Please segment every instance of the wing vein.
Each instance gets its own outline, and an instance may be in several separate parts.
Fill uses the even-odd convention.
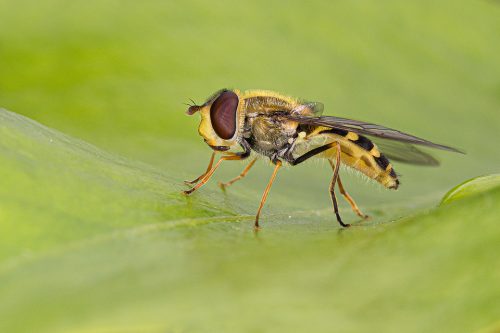
[[[303,124],[324,126],[327,127],[350,131],[364,135],[372,136],[388,140],[398,141],[413,144],[425,146],[437,149],[460,153],[464,152],[456,148],[436,143],[393,129],[379,125],[345,118],[331,116],[311,117],[291,114],[287,116],[287,118]]]

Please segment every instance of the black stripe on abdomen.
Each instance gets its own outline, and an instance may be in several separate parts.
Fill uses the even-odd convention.
[[[320,132],[319,134],[328,134],[326,133],[334,134],[345,137],[348,133],[348,131],[346,130],[332,128],[332,129],[325,130]]]
[[[366,150],[366,151],[370,151],[374,146],[374,145],[371,140],[363,136],[359,135],[358,138],[358,140],[352,141],[353,143]]]
[[[355,144],[361,148],[369,152],[373,149],[374,145],[371,140],[363,136],[359,135],[356,136],[358,136],[358,140],[353,140],[349,139],[349,141]],[[320,132],[319,134],[324,134],[329,133],[334,134],[345,137],[348,135],[349,131],[345,130],[332,128],[332,129],[325,130]]]
[[[372,151],[375,147],[372,141],[366,137],[358,134],[357,136],[357,140],[353,140],[349,139],[349,141],[366,151],[372,156],[377,164],[382,170],[386,171],[390,163],[386,156],[379,152],[380,156],[378,157],[374,156],[374,152]],[[335,128],[333,128],[326,130],[322,131],[318,134],[328,134],[326,133],[334,134],[345,137],[348,135],[349,131]],[[391,166],[390,176],[394,178],[398,178]],[[375,151],[379,151],[376,148]]]
[[[376,162],[379,166],[381,169],[386,170],[387,167],[390,163],[388,159],[382,154],[378,157],[374,157],[374,158]]]
[[[391,168],[391,170],[389,174],[392,178],[396,178],[398,177],[395,171],[394,172],[394,168]]]

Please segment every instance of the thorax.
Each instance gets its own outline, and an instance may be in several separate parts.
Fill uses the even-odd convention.
[[[250,145],[252,149],[261,154],[269,157],[274,160],[283,158],[287,152],[291,150],[294,142],[298,135],[297,132],[297,123],[287,120],[279,116],[278,113],[270,114],[250,114],[246,119],[243,133],[243,137]]]

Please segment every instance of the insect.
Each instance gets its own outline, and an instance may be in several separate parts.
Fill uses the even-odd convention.
[[[355,120],[331,116],[322,116],[323,104],[318,102],[310,102],[282,95],[272,91],[254,90],[245,91],[222,89],[213,94],[201,105],[190,105],[187,114],[201,113],[201,122],[198,129],[199,133],[213,150],[208,167],[205,172],[193,181],[184,181],[193,187],[183,192],[187,195],[193,193],[208,181],[223,161],[242,160],[249,158],[252,151],[269,158],[274,165],[274,170],[261,199],[255,219],[255,228],[259,229],[259,217],[269,192],[279,169],[285,163],[294,166],[302,163],[312,157],[326,158],[333,169],[333,176],[330,182],[329,191],[337,221],[343,227],[351,226],[341,220],[335,190],[336,186],[358,216],[367,219],[344,187],[339,174],[339,166],[343,164],[354,169],[389,189],[397,189],[399,185],[398,177],[389,159],[410,164],[434,166],[439,164],[436,159],[415,146],[423,146],[455,152],[462,152],[454,148],[434,143],[400,131],[377,125]],[[223,189],[244,177],[256,161],[256,156],[249,163],[240,175],[226,183],[219,183]],[[215,157],[217,153],[222,155],[214,165]],[[229,150],[239,147],[241,151],[234,152]]]

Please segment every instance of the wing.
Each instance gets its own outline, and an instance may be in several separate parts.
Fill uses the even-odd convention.
[[[418,149],[414,145],[424,146],[444,150],[461,153],[463,152],[455,148],[431,142],[427,140],[393,129],[378,125],[355,120],[331,116],[311,117],[293,114],[290,114],[285,117],[303,124],[321,126],[349,131],[359,134],[373,137],[374,141],[383,153],[394,160],[406,163],[421,165],[439,165],[438,161],[430,155]]]
[[[413,145],[409,143],[396,141],[391,141],[383,139],[372,138],[375,143],[380,151],[387,157],[392,160],[404,163],[426,166],[439,166],[439,161],[437,160],[431,155],[418,149],[418,148]]]
[[[322,113],[324,109],[324,107],[323,103],[319,102],[313,102],[303,101],[303,102],[292,110],[291,113],[296,115],[309,116],[313,116],[317,117],[321,116]]]

